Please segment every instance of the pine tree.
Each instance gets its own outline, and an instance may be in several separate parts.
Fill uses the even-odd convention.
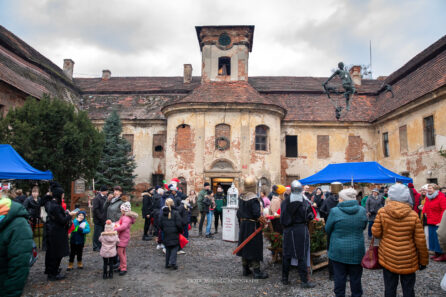
[[[122,124],[116,111],[113,111],[106,120],[105,124],[103,128],[103,132],[105,139],[105,143],[99,164],[96,171],[95,180],[95,184],[100,185],[105,185],[110,188],[117,185],[121,186],[124,192],[128,193],[133,190],[135,176],[134,171],[136,167],[134,156],[130,155],[131,150],[131,146],[128,141],[121,136],[122,130]]]

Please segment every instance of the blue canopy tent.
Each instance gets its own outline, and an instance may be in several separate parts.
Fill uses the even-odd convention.
[[[344,163],[330,164],[320,171],[313,175],[300,180],[303,185],[320,184],[326,184],[334,182],[348,183],[352,182],[359,183],[377,183],[377,184],[402,182],[403,183],[411,183],[413,182],[411,178],[399,175],[387,169],[376,162],[352,162],[350,163]]]
[[[34,168],[25,161],[14,149],[11,145],[7,144],[0,144],[0,180],[16,179],[39,180],[53,180],[53,174],[49,171],[40,171]]]

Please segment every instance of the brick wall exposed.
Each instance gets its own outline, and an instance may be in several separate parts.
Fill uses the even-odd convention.
[[[363,162],[364,160],[364,155],[362,149],[363,144],[362,140],[360,136],[349,136],[348,139],[348,145],[346,149],[345,156],[346,162]]]
[[[317,138],[317,158],[322,159],[329,158],[329,136],[327,135],[318,135]]]
[[[189,125],[181,125],[177,127],[176,136],[176,151],[180,151],[191,150],[192,148],[192,144],[191,129]]]

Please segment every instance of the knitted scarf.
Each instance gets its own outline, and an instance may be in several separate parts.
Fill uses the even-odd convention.
[[[437,197],[439,192],[438,190],[436,191],[432,194],[431,195],[428,193],[427,192],[426,197],[428,197],[429,200],[431,200]]]

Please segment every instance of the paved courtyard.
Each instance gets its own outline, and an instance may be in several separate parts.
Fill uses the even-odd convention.
[[[86,247],[84,251],[84,270],[75,269],[67,274],[67,279],[59,282],[47,282],[44,273],[44,253],[40,254],[39,259],[31,269],[27,285],[24,292],[24,296],[161,296],[165,297],[176,296],[210,297],[225,296],[278,296],[319,296],[324,297],[333,296],[333,283],[328,280],[328,270],[324,269],[314,272],[313,279],[317,285],[314,289],[304,290],[300,288],[297,271],[293,270],[290,275],[291,285],[283,286],[280,281],[281,275],[281,264],[270,265],[271,256],[268,250],[264,251],[265,258],[264,267],[271,277],[265,280],[255,280],[249,277],[241,277],[241,270],[240,259],[231,253],[237,244],[222,241],[220,233],[213,239],[206,239],[202,237],[197,237],[197,230],[192,229],[190,244],[185,248],[186,254],[178,256],[179,269],[175,271],[164,269],[164,255],[161,250],[156,250],[156,243],[142,241],[140,236],[134,236],[128,249],[128,273],[124,276],[115,275],[112,280],[102,280],[102,259],[99,254],[91,251],[91,247]],[[416,296],[446,296],[441,290],[439,285],[443,275],[446,271],[446,263],[430,263],[427,269],[417,273]],[[364,270],[362,281],[365,296],[383,296],[383,282],[382,271],[376,271]],[[62,265],[65,270],[67,264],[67,258],[63,259]],[[402,296],[400,290],[398,296]]]

